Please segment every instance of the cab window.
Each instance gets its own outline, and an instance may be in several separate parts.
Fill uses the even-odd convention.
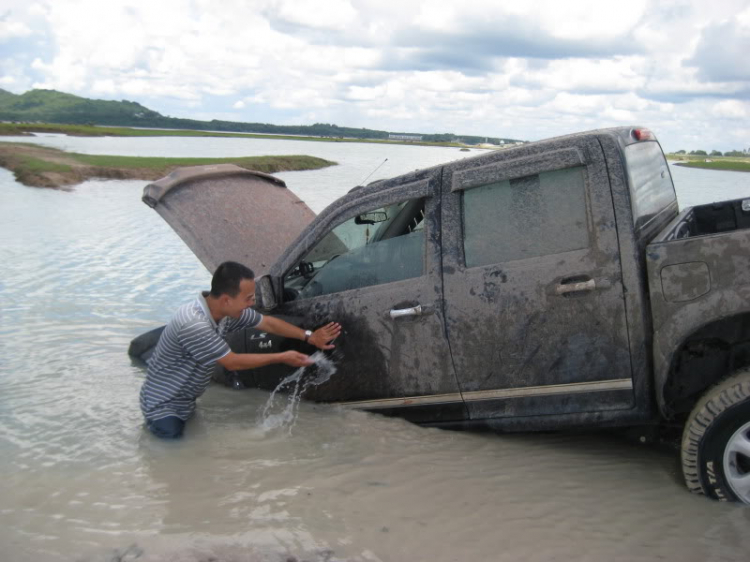
[[[562,253],[588,247],[589,243],[585,197],[584,167],[574,167],[483,185],[463,191],[463,217],[465,257],[467,268]]]
[[[302,299],[370,286],[378,285],[421,276],[424,270],[424,232],[425,198],[402,202],[360,213],[337,226],[315,245],[284,278],[284,300]]]

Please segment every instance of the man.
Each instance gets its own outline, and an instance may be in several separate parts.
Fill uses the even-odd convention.
[[[147,426],[154,435],[163,438],[176,438],[181,437],[186,420],[194,413],[196,399],[203,394],[210,381],[213,368],[217,362],[228,370],[250,369],[281,362],[293,367],[309,366],[312,362],[308,355],[294,351],[264,354],[240,354],[232,352],[223,337],[228,333],[246,328],[256,328],[284,337],[302,340],[322,350],[333,349],[331,342],[341,333],[341,325],[332,322],[313,332],[299,328],[280,319],[262,315],[250,308],[255,300],[255,283],[253,271],[237,262],[224,262],[217,269],[213,277],[210,292],[203,292],[196,300],[180,307],[161,335],[155,350],[148,363],[147,376],[140,393],[140,404]]]

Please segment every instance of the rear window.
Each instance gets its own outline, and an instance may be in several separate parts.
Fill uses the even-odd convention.
[[[625,147],[625,155],[630,183],[635,228],[638,229],[644,226],[662,210],[676,200],[672,178],[658,142],[639,142]]]

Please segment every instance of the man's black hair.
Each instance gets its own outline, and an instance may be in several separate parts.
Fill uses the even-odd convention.
[[[212,278],[210,295],[214,297],[218,297],[224,294],[234,297],[240,292],[240,284],[243,279],[253,280],[255,276],[253,271],[247,267],[239,263],[230,261],[226,261],[219,265]]]

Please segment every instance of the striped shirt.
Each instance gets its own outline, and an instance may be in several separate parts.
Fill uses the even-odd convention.
[[[202,395],[209,383],[216,362],[231,351],[224,338],[226,334],[245,328],[253,328],[262,321],[263,315],[249,308],[244,310],[239,319],[225,317],[217,324],[213,319],[205,299],[207,291],[193,301],[180,307],[161,335],[155,350],[148,362],[147,376],[140,393],[140,407],[146,419],[152,421],[174,415],[186,421],[194,411],[196,398]]]

